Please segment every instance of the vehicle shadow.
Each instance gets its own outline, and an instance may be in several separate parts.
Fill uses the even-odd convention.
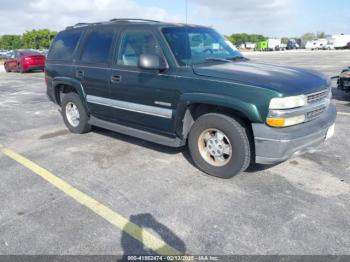
[[[152,215],[148,213],[143,213],[145,214],[131,215],[129,218],[129,223],[125,225],[123,229],[121,239],[121,243],[123,251],[123,255],[120,261],[129,261],[127,256],[134,255],[148,255],[155,256],[160,254],[162,249],[163,250],[168,247],[175,249],[181,253],[181,254],[185,254],[186,250],[186,246],[184,242],[173,232],[169,228],[158,221]],[[144,240],[142,243],[143,237],[143,232],[141,231],[146,230],[161,239],[165,244],[164,246],[160,247],[156,250],[152,250],[145,246],[145,242],[150,240]],[[141,228],[141,230],[135,230],[135,225]],[[171,255],[177,255],[175,254],[168,254]]]
[[[178,148],[174,148],[158,144],[151,142],[138,138],[130,136],[115,132],[105,129],[99,127],[93,126],[93,127],[92,131],[101,135],[107,136],[116,139],[129,143],[149,149],[163,153],[173,155],[181,153],[184,158],[194,167],[196,168],[196,167],[191,157],[187,146],[183,146]]]
[[[39,70],[29,70],[31,71],[27,71],[24,73],[22,74],[33,74],[42,73],[45,71]]]
[[[279,163],[266,165],[254,163],[253,163],[243,172],[248,173],[253,173],[263,171],[271,168],[280,164],[282,163]]]

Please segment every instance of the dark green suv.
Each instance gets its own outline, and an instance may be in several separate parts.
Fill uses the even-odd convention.
[[[89,131],[93,125],[172,147],[181,147],[187,145],[193,161],[198,168],[209,174],[224,178],[228,178],[246,169],[252,162],[270,164],[283,161],[293,156],[298,155],[323,142],[333,134],[336,115],[335,107],[330,103],[331,97],[330,81],[324,76],[316,72],[284,66],[277,66],[249,61],[231,47],[221,35],[211,28],[201,26],[167,23],[148,20],[126,19],[114,19],[108,22],[94,23],[81,23],[67,28],[58,34],[49,51],[45,69],[46,75],[47,93],[50,99],[61,107],[64,121],[69,130],[75,133],[84,133]]]

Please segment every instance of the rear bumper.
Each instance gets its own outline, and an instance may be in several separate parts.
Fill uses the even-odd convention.
[[[23,64],[23,69],[26,70],[44,70],[45,65],[41,64]]]
[[[253,129],[255,144],[256,163],[265,164],[272,164],[282,162],[292,157],[300,155],[309,151],[313,148],[321,144],[326,140],[326,136],[329,129],[336,121],[336,110],[335,106],[331,104],[326,112],[317,119],[303,124],[285,128],[273,128],[263,124],[253,124]]]

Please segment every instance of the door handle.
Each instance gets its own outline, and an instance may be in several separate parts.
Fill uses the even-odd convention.
[[[84,71],[79,70],[77,71],[76,72],[76,77],[79,78],[83,78],[84,76]]]
[[[120,75],[112,75],[110,80],[111,80],[112,83],[117,83],[121,82],[122,78]]]

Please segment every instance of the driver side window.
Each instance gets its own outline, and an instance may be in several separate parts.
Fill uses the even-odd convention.
[[[161,53],[160,48],[157,41],[151,32],[143,31],[126,31],[123,35],[118,55],[118,59],[117,63],[118,65],[131,66],[135,67],[138,65],[138,61],[141,54],[149,54],[160,55]]]

